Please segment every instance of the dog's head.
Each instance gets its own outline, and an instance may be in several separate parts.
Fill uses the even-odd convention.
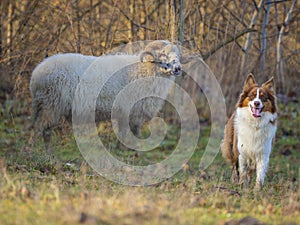
[[[239,104],[238,102],[238,107],[248,107],[253,117],[257,118],[262,117],[265,111],[266,112],[275,113],[277,109],[276,108],[275,86],[273,77],[259,87],[255,80],[253,75],[249,74],[244,84],[243,92],[240,97]]]

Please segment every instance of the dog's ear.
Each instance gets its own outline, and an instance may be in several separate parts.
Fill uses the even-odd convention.
[[[274,79],[272,76],[270,79],[263,84],[262,83],[262,87],[263,87],[274,93],[275,93],[275,84]]]
[[[140,57],[140,61],[143,62],[153,62],[155,61],[155,57],[152,52],[146,51],[145,51],[141,53]]]
[[[252,73],[250,73],[247,77],[247,78],[244,84],[244,91],[251,89],[253,86],[257,86],[257,84]]]

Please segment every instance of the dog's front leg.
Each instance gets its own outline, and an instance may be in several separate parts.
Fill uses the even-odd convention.
[[[265,156],[260,159],[257,160],[256,165],[257,165],[256,172],[256,183],[255,188],[256,190],[260,190],[262,187],[264,183],[264,181],[266,174],[268,166],[269,161],[269,157]]]
[[[247,173],[248,169],[247,161],[240,153],[239,158],[239,166],[240,180],[240,184],[244,185],[244,187],[248,188],[249,184],[247,177]]]

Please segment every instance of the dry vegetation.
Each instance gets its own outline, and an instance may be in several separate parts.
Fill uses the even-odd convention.
[[[47,55],[52,55],[58,52],[79,52],[92,55],[101,55],[114,47],[131,41],[161,39],[178,40],[178,36],[184,31],[183,46],[202,55],[213,71],[222,85],[223,91],[228,98],[228,102],[235,101],[238,88],[248,73],[252,72],[259,76],[259,82],[266,80],[266,77],[275,76],[279,92],[293,96],[299,94],[299,73],[300,69],[299,60],[299,17],[300,9],[298,1],[239,1],[235,0],[217,1],[186,0],[152,1],[135,0],[117,1],[78,0],[70,1],[35,1],[1,1],[0,57],[1,81],[0,89],[2,98],[16,86],[18,94],[28,98],[28,80],[33,67]],[[288,14],[293,5],[293,11]],[[180,6],[184,1],[184,7]]]
[[[300,78],[300,4],[295,0],[284,1],[262,0],[160,0],[156,1],[136,0],[57,0],[53,1],[37,0],[2,0],[0,4],[0,136],[0,224],[183,224],[242,224],[241,219],[247,220],[247,224],[297,224],[300,219],[300,197],[299,184],[300,144],[299,139],[300,115],[299,110]],[[31,146],[27,143],[30,134],[25,128],[28,124],[31,100],[28,87],[32,70],[44,57],[61,52],[77,52],[97,56],[107,52],[116,46],[133,41],[163,39],[180,40],[183,46],[202,56],[216,76],[224,93],[230,114],[239,94],[242,83],[249,72],[254,72],[258,82],[262,82],[271,76],[275,77],[280,110],[280,122],[275,147],[271,157],[270,168],[265,188],[261,193],[255,194],[250,190],[243,190],[229,182],[230,171],[222,169],[227,167],[219,155],[206,173],[197,171],[209,131],[207,108],[200,108],[202,126],[204,130],[195,153],[188,166],[169,180],[155,186],[143,188],[127,187],[110,182],[99,176],[86,165],[76,147],[76,143],[69,134],[56,139],[56,155],[59,162],[53,163],[48,162],[41,141]],[[133,151],[120,156],[131,162],[135,160],[149,160],[155,162],[169,155],[170,146],[175,146],[178,133],[170,135],[170,142],[159,150],[139,159]],[[190,87],[196,96],[201,92],[198,87]]]

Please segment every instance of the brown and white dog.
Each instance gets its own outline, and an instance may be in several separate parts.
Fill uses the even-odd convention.
[[[224,139],[221,145],[221,148],[223,156],[226,160],[232,163],[233,169],[232,179],[233,181],[237,179],[248,188],[252,173],[256,168],[256,189],[260,189],[263,185],[267,170],[273,141],[277,127],[277,110],[274,80],[272,78],[259,87],[252,74],[249,74],[245,82],[242,94],[241,94],[235,111],[225,126]]]

